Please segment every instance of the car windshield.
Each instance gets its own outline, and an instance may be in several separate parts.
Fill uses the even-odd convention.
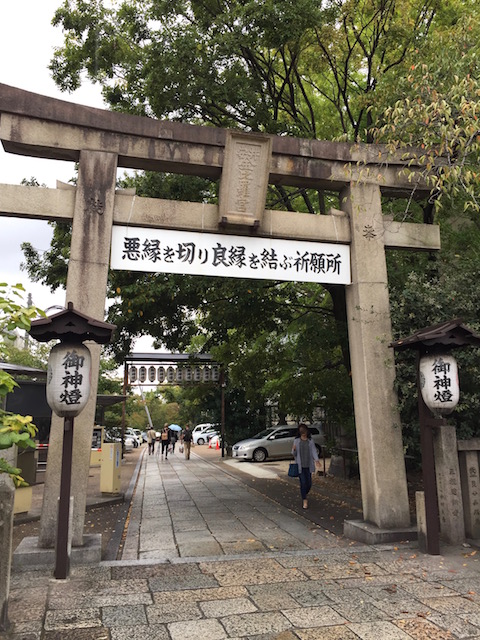
[[[268,428],[270,429],[266,429],[253,436],[252,435],[252,439],[262,439],[267,437],[272,434],[275,430],[276,429]]]

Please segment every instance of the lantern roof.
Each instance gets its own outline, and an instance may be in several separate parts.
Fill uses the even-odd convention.
[[[74,309],[73,303],[69,302],[66,309],[47,317],[32,321],[29,333],[32,337],[41,342],[46,342],[53,339],[58,339],[63,342],[82,342],[88,340],[94,341],[99,344],[105,344],[109,343],[116,325],[94,319]]]
[[[412,348],[424,351],[438,350],[440,347],[444,350],[449,350],[467,345],[476,347],[480,347],[480,335],[476,333],[464,325],[461,318],[457,318],[452,320],[429,326],[420,330],[408,337],[392,342],[389,346],[398,350],[403,350]]]

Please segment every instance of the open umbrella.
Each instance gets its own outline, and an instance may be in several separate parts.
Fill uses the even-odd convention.
[[[176,431],[182,431],[182,429],[179,425],[175,424],[170,424],[168,428],[171,430]]]

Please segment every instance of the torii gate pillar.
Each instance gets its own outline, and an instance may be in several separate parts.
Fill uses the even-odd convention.
[[[68,271],[66,300],[71,302],[84,313],[96,318],[104,318],[114,203],[117,165],[117,155],[98,151],[81,151],[80,156],[72,229],[72,238]],[[96,400],[101,346],[92,342],[86,342],[92,356],[91,383],[92,392],[88,403],[75,421],[74,436],[74,455],[72,463],[72,476],[75,480],[73,491],[75,503],[72,512],[72,546],[84,546],[83,533],[93,426],[95,418]],[[63,419],[52,414],[52,421],[48,461],[38,543],[40,547],[49,548],[54,547],[58,512],[57,497],[60,491],[60,474],[62,458],[63,428]]]
[[[377,184],[353,183],[341,193],[342,208],[350,217],[352,284],[346,287],[348,327],[359,463],[360,468],[364,523],[345,522],[345,534],[349,537],[369,542],[362,532],[371,522],[381,529],[404,529],[410,526],[409,508],[401,429],[394,384],[395,374],[393,358],[389,345],[391,341],[391,324],[380,188]]]

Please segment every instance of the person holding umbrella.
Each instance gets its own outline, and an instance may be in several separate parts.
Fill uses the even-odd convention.
[[[169,437],[169,441],[171,445],[172,449],[171,450],[173,454],[175,451],[175,445],[178,438],[178,433],[182,430],[180,426],[176,424],[171,424],[168,428]]]

